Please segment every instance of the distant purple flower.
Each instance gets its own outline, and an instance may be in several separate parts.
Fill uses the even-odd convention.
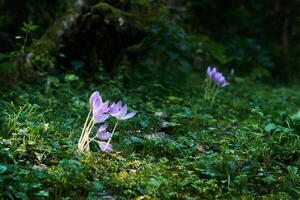
[[[113,151],[112,146],[113,145],[109,144],[107,146],[107,142],[103,142],[101,140],[99,143],[98,141],[100,149],[105,152],[110,153]]]
[[[101,140],[109,140],[112,136],[112,134],[105,130],[108,128],[108,125],[102,125],[98,130],[96,136],[97,137]]]
[[[135,116],[136,114],[136,112],[132,112],[128,114],[127,113],[128,109],[126,104],[124,104],[123,106],[122,101],[117,102],[119,103],[113,103],[109,108],[108,112],[111,116],[115,117],[119,120],[126,120],[131,118]]]
[[[90,97],[90,100],[89,100],[91,108],[92,108],[93,118],[94,123],[100,123],[105,121],[109,116],[109,115],[105,113],[108,111],[108,101],[104,102],[102,101],[102,97],[101,97],[99,92],[98,91],[94,91]]]
[[[216,68],[214,66],[213,68],[209,67],[207,69],[207,74],[208,78],[212,80],[213,82],[219,86],[224,87],[228,85],[229,84],[226,80],[222,73],[218,72]]]

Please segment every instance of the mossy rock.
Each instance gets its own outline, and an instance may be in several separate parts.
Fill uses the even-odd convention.
[[[80,60],[84,61],[85,65],[89,69],[93,69],[97,60],[101,60],[106,68],[110,70],[114,69],[126,48],[140,42],[145,34],[145,26],[137,15],[128,11],[122,10],[104,2],[100,2],[92,6],[83,13],[78,20],[78,27],[75,33],[69,37],[65,38],[66,45],[61,51],[68,59],[64,60],[64,65],[69,65],[71,60]],[[79,46],[82,48],[77,48]]]

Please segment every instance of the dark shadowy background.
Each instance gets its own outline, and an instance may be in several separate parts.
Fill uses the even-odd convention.
[[[300,10],[300,0],[285,1],[281,0],[245,0],[241,1],[235,0],[226,1],[218,0],[191,0],[187,1],[177,0],[128,0],[124,1],[110,0],[97,1],[93,0],[63,0],[59,1],[55,0],[48,1],[44,0],[0,0],[0,58],[1,82],[10,84],[19,80],[26,80],[38,77],[42,74],[71,71],[84,76],[87,71],[103,68],[113,74],[120,69],[120,65],[126,68],[128,79],[150,77],[154,79],[167,81],[183,73],[187,74],[204,69],[208,65],[215,65],[228,70],[234,68],[241,76],[249,76],[260,79],[291,81],[298,79],[300,45],[299,41],[300,21],[298,14]]]

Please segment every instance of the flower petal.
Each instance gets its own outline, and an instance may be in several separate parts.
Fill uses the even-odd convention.
[[[212,80],[216,85],[223,87],[227,86],[229,84],[226,80],[223,74],[217,71],[217,68],[215,67],[211,68],[210,65],[207,69],[207,74],[208,78]]]
[[[208,66],[207,71],[207,76],[211,78],[212,73],[211,72],[211,68],[212,67]]]
[[[116,105],[116,109],[119,110],[122,108],[122,101],[119,101]]]
[[[118,112],[119,113],[115,108],[110,108],[108,111],[109,114],[114,117],[118,116]]]
[[[112,136],[112,134],[108,132],[100,132],[102,133],[97,133],[96,136],[97,137],[101,140],[109,140]]]
[[[230,84],[227,82],[223,83],[221,86],[221,87],[225,87]]]
[[[116,115],[118,111],[117,107],[115,103],[113,103],[108,109],[108,113],[112,115],[113,116],[115,116]]]
[[[94,114],[93,112],[93,119],[95,124],[103,122],[110,117],[109,116],[108,114],[96,113]]]
[[[99,111],[99,112],[104,113],[108,111],[108,101],[107,101],[103,103],[98,107]]]
[[[128,114],[121,118],[123,119],[120,120],[125,120],[129,119],[133,117],[138,113],[136,112],[132,112]]]
[[[104,125],[100,126],[97,132],[97,133],[101,133],[105,132],[108,127],[107,123],[106,125],[105,123]]]
[[[213,67],[211,71],[212,75],[216,74],[217,72],[217,71],[216,67]]]
[[[118,116],[119,116],[120,119],[124,117],[126,115],[127,111],[128,110],[127,105],[124,105],[121,109]]]
[[[98,103],[96,104],[102,104],[102,97],[100,95],[99,91],[95,91],[95,93],[94,91],[90,97],[89,102],[91,107],[95,106],[94,105],[95,100],[98,100]]]
[[[107,142],[99,142],[99,146],[101,150],[107,153],[111,153],[113,151],[112,146],[113,145],[109,144],[107,146]]]
[[[93,100],[92,107],[94,109],[99,109],[102,104],[101,105],[101,101],[100,98],[96,98]]]
[[[95,98],[98,98],[100,95],[98,91],[96,91],[92,93],[89,100],[90,104],[91,106]]]

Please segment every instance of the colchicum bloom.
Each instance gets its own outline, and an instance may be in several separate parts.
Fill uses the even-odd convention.
[[[110,153],[113,151],[112,146],[113,145],[106,143],[108,142],[104,142],[100,141],[99,143],[98,141],[100,149],[105,152]]]
[[[102,125],[98,130],[96,136],[98,138],[103,141],[98,141],[99,146],[101,150],[105,152],[110,153],[113,151],[112,145],[105,141],[112,139],[110,138],[112,138],[112,134],[107,131],[108,125]]]
[[[109,140],[112,136],[113,135],[106,130],[108,127],[108,125],[102,125],[98,130],[96,136],[98,138],[101,140]]]
[[[117,102],[119,103],[113,103],[109,108],[108,112],[111,116],[115,117],[119,120],[126,120],[131,118],[135,116],[136,114],[136,112],[132,112],[128,114],[127,113],[128,109],[126,104],[124,104],[123,106],[122,101]]]
[[[99,92],[97,91],[96,91],[92,93],[90,97],[89,102],[92,109],[93,107],[94,101],[98,99],[101,103],[102,101],[102,97],[101,97]]]
[[[136,115],[136,112],[132,112],[127,114],[128,109],[126,104],[123,105],[120,100],[117,104],[113,103],[110,107],[108,101],[103,102],[102,98],[99,92],[95,90],[90,97],[89,102],[91,108],[84,124],[83,128],[78,144],[78,151],[90,151],[90,147],[89,145],[91,141],[97,142],[101,150],[107,153],[111,153],[113,150],[113,146],[110,144],[114,133],[117,127],[119,120],[126,120]],[[105,124],[99,127],[98,131],[94,137],[89,137],[92,131],[95,124],[101,123],[107,120],[111,116],[115,117],[118,119],[111,133],[107,131],[108,125]]]
[[[93,120],[95,124],[98,123],[104,122],[109,116],[108,114],[104,114],[108,111],[108,101],[104,102],[102,101],[102,97],[100,95],[98,91],[97,91],[93,93],[90,98],[90,105],[92,109],[93,115]]]
[[[222,73],[218,72],[216,68],[214,66],[213,68],[209,67],[207,69],[207,77],[211,80],[216,84],[219,86],[224,87],[228,85],[229,84],[226,80]]]

